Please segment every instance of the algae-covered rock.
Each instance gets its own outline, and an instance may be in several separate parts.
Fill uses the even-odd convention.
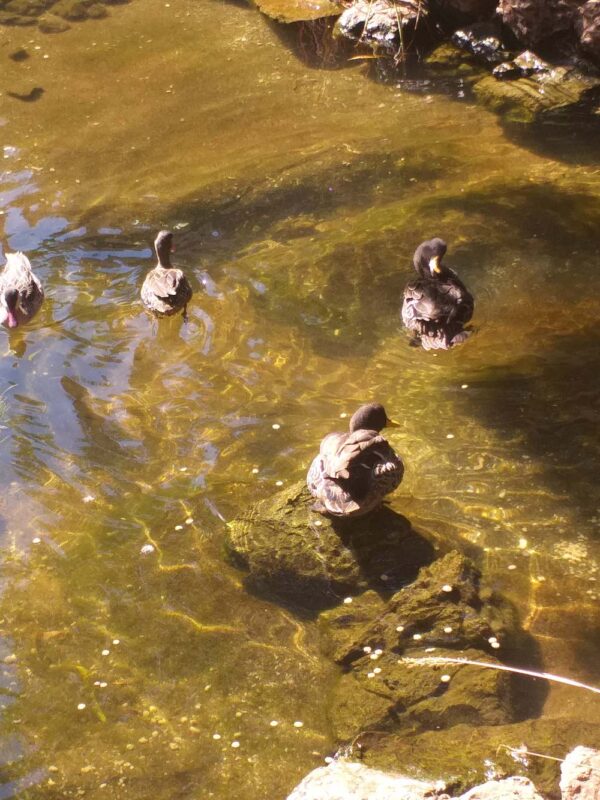
[[[365,44],[374,48],[396,53],[403,49],[405,32],[413,30],[424,21],[429,12],[427,0],[357,0],[342,13],[335,26],[334,33]]]
[[[432,546],[412,530],[409,521],[385,506],[363,518],[347,520],[330,519],[310,510],[313,501],[303,481],[291,487],[255,504],[243,517],[230,523],[228,529],[228,549],[235,561],[249,571],[248,583],[252,586],[305,608],[321,608],[339,603],[344,595],[358,594],[371,586],[389,592],[414,578],[419,568],[432,559]]]
[[[280,22],[287,23],[309,21],[325,17],[338,15],[342,10],[343,6],[333,0],[252,0],[257,7],[265,14]]]
[[[530,778],[543,796],[552,800],[559,800],[558,782],[560,761],[568,751],[581,742],[597,743],[600,736],[600,725],[562,717],[537,719],[510,724],[493,726],[483,725],[474,730],[472,726],[460,724],[452,728],[425,732],[407,731],[386,735],[365,733],[357,740],[365,763],[373,768],[397,772],[424,779],[440,779],[454,787],[457,794],[493,776],[497,779],[518,775]],[[528,755],[526,751],[552,756],[555,760]]]
[[[504,724],[514,719],[510,678],[503,672],[459,664],[432,665],[426,662],[432,657],[460,658],[499,663],[491,654],[503,642],[518,638],[518,627],[512,608],[491,593],[479,590],[479,574],[470,561],[453,551],[422,570],[414,582],[394,594],[382,608],[366,595],[348,615],[338,609],[323,613],[320,618],[323,634],[330,639],[333,658],[349,671],[341,678],[335,692],[331,714],[335,732],[339,739],[349,739],[362,730],[391,730],[397,727],[442,728],[462,724]],[[371,609],[377,616],[365,621]],[[425,664],[414,664],[424,656]]]
[[[476,83],[473,88],[478,99],[491,109],[503,115],[507,120],[517,122],[532,122],[577,106],[598,83],[595,79],[561,67],[554,67],[548,72],[544,71],[534,76],[511,81],[500,81],[491,76],[486,76]]]

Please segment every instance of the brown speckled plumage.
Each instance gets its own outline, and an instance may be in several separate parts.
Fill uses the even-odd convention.
[[[145,308],[156,316],[171,316],[182,310],[185,318],[187,305],[191,299],[193,293],[190,283],[181,269],[172,267],[170,260],[170,254],[172,250],[172,233],[168,231],[160,231],[156,238],[155,247],[158,261],[157,266],[148,273],[144,281],[141,291],[141,298]]]

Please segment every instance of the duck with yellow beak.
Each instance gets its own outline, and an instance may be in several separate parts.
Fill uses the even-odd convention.
[[[378,403],[370,403],[360,407],[350,419],[349,433],[330,433],[322,440],[319,453],[313,461],[307,475],[307,485],[316,501],[312,508],[316,511],[338,517],[348,517],[364,515],[379,506],[387,494],[395,490],[402,481],[404,470],[403,462],[379,431],[386,427],[397,427],[399,423],[394,422],[387,417],[384,407]]]
[[[420,278],[408,283],[405,287],[401,314],[404,325],[414,333],[413,344],[422,346],[425,350],[438,349],[448,349],[465,341],[471,332],[464,327],[472,317],[475,300],[453,270],[441,262],[448,248],[446,244],[441,238],[434,238],[419,245],[414,254],[413,263]]]

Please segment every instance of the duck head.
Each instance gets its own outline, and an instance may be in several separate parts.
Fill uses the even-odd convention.
[[[376,403],[371,403],[360,406],[350,419],[349,428],[351,432],[362,429],[380,431],[386,427],[398,427],[399,423],[393,421],[388,418],[383,405]]]
[[[441,262],[447,250],[446,242],[440,238],[436,238],[423,242],[416,250],[413,259],[413,263],[416,271],[424,278],[439,278],[445,273],[445,269]]]
[[[6,317],[5,322],[8,328],[15,328],[18,326],[17,311],[19,303],[19,292],[15,289],[10,289],[5,291],[2,297],[2,304],[6,310]]]
[[[173,236],[172,232],[166,230],[162,230],[157,235],[154,243],[159,265],[166,268],[171,268],[170,254],[174,252],[173,241]]]

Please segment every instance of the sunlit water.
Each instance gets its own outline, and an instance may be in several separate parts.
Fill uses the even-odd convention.
[[[171,798],[283,798],[298,779],[334,750],[324,701],[337,673],[320,653],[315,624],[249,594],[223,554],[225,523],[254,501],[303,476],[321,438],[364,400],[379,399],[404,426],[389,437],[407,463],[406,477],[391,503],[425,536],[442,537],[474,556],[494,586],[517,604],[523,625],[537,638],[544,669],[599,685],[597,610],[600,502],[598,487],[600,355],[598,254],[599,174],[590,143],[579,158],[565,130],[566,150],[525,148],[482,109],[440,94],[412,93],[370,81],[359,64],[343,70],[311,69],[255,10],[222,3],[144,0],[53,37],[26,29],[5,28],[0,82],[3,155],[0,190],[4,250],[26,250],[46,288],[46,306],[28,330],[0,334],[0,520],[5,561],[2,616],[4,781],[0,796]],[[475,335],[463,348],[442,355],[411,349],[399,325],[400,298],[416,244],[434,234],[450,243],[449,259],[476,297]],[[176,260],[195,286],[188,319],[150,320],[137,299],[156,230],[166,226],[176,230]],[[543,714],[597,719],[600,707],[568,688],[551,689]],[[41,99],[29,103],[5,95],[43,87]],[[31,55],[19,63],[6,57],[21,46]]]

